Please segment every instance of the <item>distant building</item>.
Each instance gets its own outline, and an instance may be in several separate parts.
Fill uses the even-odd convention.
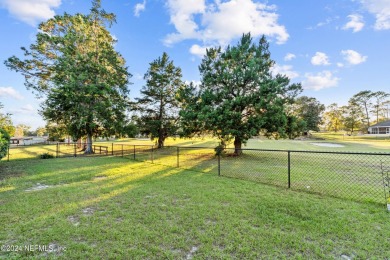
[[[390,120],[388,120],[386,121],[370,126],[368,129],[368,133],[371,134],[390,134]]]
[[[11,137],[10,139],[10,143],[14,145],[16,144],[17,146],[22,145],[31,145],[35,144],[44,143],[47,141],[47,137]]]
[[[30,141],[34,139],[31,137],[11,137],[10,140],[11,144],[24,145],[26,141]]]

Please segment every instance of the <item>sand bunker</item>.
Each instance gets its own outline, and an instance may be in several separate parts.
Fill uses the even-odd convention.
[[[310,144],[323,147],[337,147],[335,148],[340,147],[345,147],[344,145],[331,143],[310,143]]]

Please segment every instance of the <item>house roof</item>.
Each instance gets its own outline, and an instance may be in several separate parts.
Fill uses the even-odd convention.
[[[390,126],[390,120],[386,120],[388,121],[384,121],[371,126],[372,127],[383,127]]]

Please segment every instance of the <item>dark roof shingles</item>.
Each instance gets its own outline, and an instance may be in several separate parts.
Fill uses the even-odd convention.
[[[386,120],[388,121],[384,121],[371,126],[372,127],[377,127],[390,126],[390,120]]]

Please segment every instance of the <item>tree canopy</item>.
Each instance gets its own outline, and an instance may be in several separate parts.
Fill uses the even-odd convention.
[[[15,127],[14,127],[11,119],[11,115],[7,113],[6,114],[2,113],[0,113],[0,128],[4,130],[8,133],[9,136],[14,136],[15,132]],[[4,108],[3,107],[3,106],[0,102],[0,109]]]
[[[324,122],[327,130],[336,132],[342,130],[343,128],[343,110],[336,104],[338,103],[331,103],[327,108],[327,110],[324,115]]]
[[[350,99],[348,105],[341,107],[341,110],[343,114],[342,119],[345,130],[350,132],[351,136],[355,130],[360,129],[361,129],[363,120],[364,118],[364,114],[360,106],[352,99]]]
[[[150,63],[150,66],[144,77],[146,84],[141,90],[141,97],[137,99],[138,110],[140,111],[141,115],[138,121],[141,132],[150,135],[151,139],[158,138],[158,148],[163,147],[166,138],[176,133],[178,116],[178,102],[176,99],[176,95],[180,87],[183,86],[181,69],[175,66],[173,62],[169,58],[168,54],[164,52],[162,56]]]
[[[101,9],[100,0],[95,0],[90,13],[86,15],[82,14],[56,16],[40,24],[35,44],[30,45],[29,49],[23,48],[26,59],[22,60],[14,56],[7,60],[6,64],[9,68],[21,73],[25,78],[25,86],[32,89],[45,99],[41,106],[41,115],[50,122],[65,125],[68,133],[75,139],[86,136],[88,145],[85,153],[92,153],[92,137],[98,135],[102,136],[112,135],[118,132],[126,118],[126,110],[128,106],[128,86],[131,75],[127,70],[123,57],[114,49],[115,40],[106,28],[106,25],[111,25],[115,20],[115,14],[107,13]]]
[[[13,126],[12,127],[12,122],[10,118],[9,114],[5,114],[0,113],[0,160],[7,155],[7,154],[10,138],[11,133],[14,134],[15,130]],[[0,110],[1,108],[2,110],[3,106],[0,102]]]
[[[325,110],[325,106],[319,102],[316,98],[312,97],[302,96],[298,98],[297,98],[294,103],[295,113],[299,118],[305,121],[305,131],[310,131],[308,130],[316,131],[320,131],[319,126],[322,122],[322,114]]]
[[[229,46],[223,51],[221,47],[208,49],[199,68],[201,76],[201,83],[199,87],[199,93],[191,93],[191,86],[182,92],[181,102],[187,104],[181,113],[183,124],[192,125],[193,131],[197,127],[201,127],[203,131],[207,131],[218,137],[222,141],[234,140],[236,154],[241,153],[241,146],[251,137],[257,135],[263,130],[266,135],[285,136],[285,127],[287,123],[287,117],[284,105],[291,103],[293,99],[302,89],[300,84],[291,84],[287,76],[279,74],[275,76],[270,72],[275,62],[270,58],[269,45],[264,36],[260,39],[258,44],[253,43],[250,33],[244,34],[236,46]],[[189,121],[196,121],[196,123],[189,123]]]
[[[10,141],[10,137],[9,135],[4,129],[0,128],[0,160],[7,155],[9,145]]]

